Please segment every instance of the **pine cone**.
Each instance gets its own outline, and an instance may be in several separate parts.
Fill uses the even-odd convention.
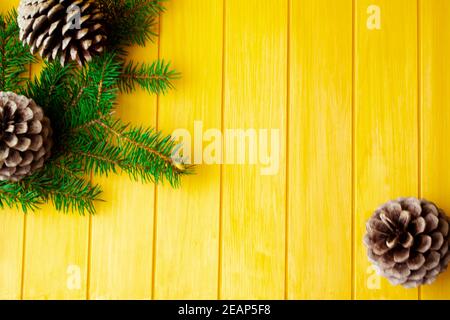
[[[20,39],[31,47],[31,51],[34,55],[37,51],[43,58],[51,61],[59,59],[62,65],[70,61],[75,61],[81,65],[91,60],[93,56],[103,52],[106,39],[106,35],[102,24],[103,16],[97,7],[94,0],[21,0],[18,11],[18,23],[20,30]]]
[[[43,167],[45,160],[50,156],[50,152],[52,145],[52,130],[50,126],[50,120],[44,116],[42,108],[36,105],[34,101],[26,97],[15,94],[11,92],[0,92],[0,165],[0,180],[17,181]]]
[[[420,200],[413,198],[401,198],[382,205],[367,222],[367,233],[363,239],[368,250],[368,258],[378,269],[379,273],[387,278],[392,284],[412,288],[425,284],[432,284],[439,274],[445,271],[450,260],[449,243],[449,221],[444,212],[434,204],[425,200]]]

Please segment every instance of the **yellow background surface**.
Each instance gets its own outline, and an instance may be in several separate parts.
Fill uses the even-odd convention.
[[[198,166],[197,175],[184,179],[181,189],[132,183],[124,176],[92,179],[104,185],[106,202],[98,205],[98,215],[90,217],[58,214],[49,207],[26,216],[11,209],[0,213],[0,298],[7,299],[401,299],[450,299],[450,272],[441,276],[432,286],[409,290],[392,286],[378,276],[367,260],[362,240],[367,219],[379,204],[400,196],[427,197],[450,213],[450,130],[450,0],[170,0],[161,19],[159,39],[146,47],[133,49],[131,59],[150,62],[159,57],[169,60],[184,76],[176,82],[176,90],[158,98],[141,91],[120,97],[119,116],[135,124],[153,125],[167,134],[178,128],[193,130],[195,120],[203,121],[204,128],[280,129],[281,135],[280,169],[277,175],[262,176],[258,166],[244,165]],[[18,0],[0,0],[0,10],[4,12],[17,5]],[[33,67],[32,73],[37,74],[40,67]]]

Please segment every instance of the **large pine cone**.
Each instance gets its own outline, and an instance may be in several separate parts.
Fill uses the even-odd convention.
[[[59,59],[62,65],[71,60],[76,62],[81,65],[91,60],[93,56],[101,53],[104,49],[106,39],[106,35],[102,24],[103,16],[97,7],[94,0],[21,0],[18,12],[18,22],[20,30],[20,39],[31,47],[31,51],[34,55],[37,51],[43,58],[51,61]]]
[[[367,232],[364,241],[368,249],[369,260],[374,263],[381,275],[387,277],[392,284],[412,288],[425,284],[431,284],[439,274],[445,271],[450,260],[449,245],[449,221],[444,212],[434,204],[425,200],[420,200],[413,198],[401,198],[387,203],[380,207],[373,215],[367,223]]]
[[[50,126],[50,120],[44,116],[42,108],[36,105],[34,101],[26,97],[9,92],[0,92],[0,180],[17,181],[43,167],[45,161],[50,155],[52,144],[52,130]]]

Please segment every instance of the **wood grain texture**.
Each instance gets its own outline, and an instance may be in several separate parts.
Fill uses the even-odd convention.
[[[158,188],[157,199],[157,233],[154,295],[155,299],[216,299],[218,290],[218,264],[220,193],[220,166],[199,165],[195,168],[197,175],[183,179],[181,189],[174,190],[168,186]],[[194,132],[194,121],[200,121],[204,131],[211,128],[221,129],[222,90],[222,61],[223,9],[221,0],[179,0],[168,3],[167,12],[162,18],[160,50],[161,56],[174,62],[175,69],[182,70],[183,81],[176,81],[176,91],[160,97],[159,119],[158,126],[168,134],[177,129],[187,129],[190,133],[194,145],[194,138],[201,141],[195,145],[202,147],[202,133]]]
[[[23,240],[24,238],[24,215],[13,209],[6,209],[0,211],[0,299],[19,299],[23,293],[21,291],[22,281]],[[19,0],[2,0],[0,3],[0,11],[3,15],[8,12],[13,8],[18,6]]]
[[[76,215],[64,215],[47,205],[44,209],[28,215],[26,222],[26,236],[23,299],[86,299],[88,248],[88,224],[89,218]]]
[[[418,136],[417,65],[417,12],[416,1],[404,0],[357,0],[355,11],[356,15],[355,34],[355,148],[356,154],[355,181],[356,185],[355,202],[355,298],[360,299],[418,299],[418,290],[409,290],[391,286],[386,280],[377,278],[366,257],[366,251],[362,241],[365,230],[365,222],[379,205],[393,198],[418,195]],[[370,5],[378,5],[381,15],[381,29],[369,30],[366,23],[369,17],[368,10]]]
[[[450,175],[448,168],[450,161],[450,154],[448,147],[450,132],[450,64],[447,59],[450,54],[450,2],[445,0],[426,0],[420,2],[421,24],[420,33],[421,55],[421,72],[422,140],[422,196],[435,202],[448,213],[450,213]],[[422,287],[422,299],[450,299],[449,287],[450,283],[450,272],[440,276],[433,286]]]
[[[287,93],[287,27],[288,5],[287,1],[274,1],[264,2],[256,0],[243,1],[239,0],[226,0],[225,15],[225,87],[224,129],[278,129],[280,134],[280,146],[279,155],[279,170],[275,175],[265,176],[261,175],[261,165],[228,165],[224,167],[223,178],[223,194],[221,282],[220,297],[226,299],[282,299],[285,294],[285,195],[286,181],[285,172],[286,154],[285,156]]]
[[[352,0],[331,1],[325,0],[313,1],[305,0],[299,1],[293,0],[291,8],[290,102],[289,121],[289,177],[288,262],[288,298],[293,299],[351,299],[352,219],[352,36]]]
[[[16,210],[11,210],[1,210],[0,219],[0,299],[20,299],[21,295],[22,273],[23,245],[24,216]]]
[[[112,175],[109,177],[95,178],[94,181],[101,184],[104,190],[103,198],[107,201],[97,205],[98,211],[97,215],[93,217],[91,223],[89,288],[88,297],[92,299],[150,299],[152,295],[153,228],[154,214],[154,186],[132,181],[125,175],[118,176]],[[131,94],[124,94],[119,97],[117,115],[126,122],[144,126],[156,126],[157,98],[141,90]],[[130,58],[135,61],[152,62],[158,57],[158,45],[150,43],[145,47],[133,48]]]

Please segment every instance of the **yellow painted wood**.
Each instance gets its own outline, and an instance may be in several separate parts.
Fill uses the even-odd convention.
[[[0,211],[0,299],[19,299],[21,296],[23,245],[24,215],[17,210],[10,209]],[[0,3],[0,12],[4,14],[17,6],[19,1],[17,0],[2,0]]]
[[[420,34],[421,48],[421,64],[422,140],[422,196],[436,203],[448,213],[450,212],[450,175],[448,169],[450,161],[450,154],[448,150],[450,114],[450,65],[447,58],[450,54],[450,2],[445,0],[426,0],[420,2],[421,22]],[[422,299],[450,299],[450,273],[447,272],[439,277],[434,285],[422,287]]]
[[[81,217],[76,214],[64,215],[48,205],[44,209],[28,215],[26,222],[26,234],[24,280],[24,286],[23,299],[86,299],[88,248],[88,217]]]
[[[112,175],[108,177],[97,177],[93,180],[102,185],[104,190],[103,198],[106,202],[97,204],[98,214],[92,218],[91,226],[89,289],[88,295],[89,299],[150,299],[152,295],[153,222],[154,216],[154,186],[132,181],[124,173],[122,176]],[[124,94],[119,98],[117,116],[126,121],[137,125],[154,126],[156,117],[156,97],[148,94],[143,89],[131,94]],[[158,57],[158,45],[149,43],[146,47],[133,48],[130,58],[135,61],[150,62]]]
[[[279,163],[279,171],[275,175],[265,176],[261,175],[261,165],[225,165],[223,175],[223,189],[221,261],[221,280],[220,297],[226,299],[260,299],[265,298],[282,299],[285,295],[285,226],[286,186],[285,167],[286,157],[285,146],[286,134],[287,84],[287,29],[288,1],[226,0],[225,19],[225,86],[224,125],[225,129],[279,129],[280,138]]]
[[[352,0],[328,1],[293,0],[291,10],[290,100],[289,161],[288,173],[289,179],[288,295],[289,299],[351,299],[352,221],[352,38]]]
[[[95,300],[124,299],[150,299],[152,284],[152,248],[153,226],[153,187],[136,183],[129,180],[126,175],[117,177],[99,178],[94,179],[104,186],[104,198],[108,201],[98,205],[98,215],[92,218],[91,254],[89,290],[89,298]]]
[[[218,263],[220,196],[220,166],[199,165],[196,169],[196,175],[188,178],[183,178],[181,189],[173,190],[170,186],[158,187],[157,200],[157,233],[155,279],[155,299],[216,299],[218,291]],[[194,122],[199,120],[204,130],[221,128],[222,90],[222,62],[223,8],[221,0],[178,0],[167,3],[167,11],[162,18],[160,50],[161,57],[173,61],[173,67],[182,71],[182,81],[176,81],[176,90],[160,97],[159,126],[164,132],[170,133],[177,129],[187,129],[193,138],[201,139],[201,133],[194,132]]]
[[[19,299],[21,296],[21,285],[23,249],[23,237],[24,217],[22,213],[16,210],[11,210],[1,210],[0,217],[0,299]]]
[[[409,290],[392,286],[385,280],[379,279],[367,260],[365,249],[362,240],[365,230],[365,222],[379,205],[392,198],[403,196],[418,196],[418,141],[417,60],[417,12],[416,1],[404,0],[357,0],[355,11],[356,15],[355,36],[355,126],[356,175],[355,212],[355,295],[357,299],[417,299],[419,292],[415,289]],[[378,6],[381,18],[380,29],[369,30],[368,26],[376,27],[378,22],[367,19],[378,10],[370,5]]]
[[[11,210],[1,210],[0,217],[0,299],[19,299],[21,296],[21,285],[23,249],[23,232],[24,218],[22,213],[15,210]]]

